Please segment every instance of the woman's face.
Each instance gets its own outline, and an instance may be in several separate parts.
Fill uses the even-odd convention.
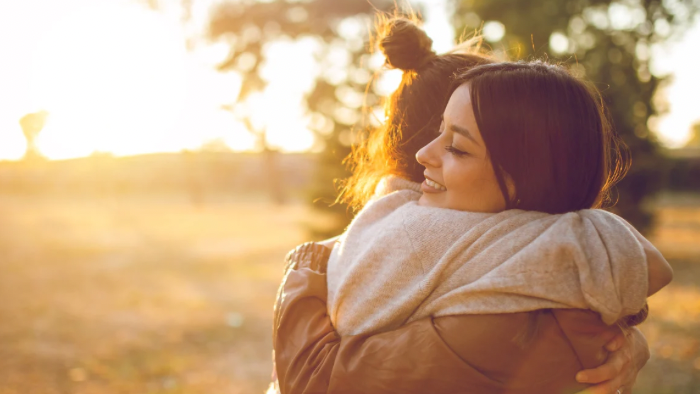
[[[505,210],[506,204],[494,173],[488,153],[477,125],[472,107],[469,86],[466,84],[459,87],[452,95],[445,110],[440,128],[440,134],[431,142],[420,150],[416,156],[419,163],[425,167],[424,175],[426,179],[421,186],[423,194],[419,201],[419,205],[475,212],[499,212]],[[509,190],[512,194],[512,187],[509,183]]]

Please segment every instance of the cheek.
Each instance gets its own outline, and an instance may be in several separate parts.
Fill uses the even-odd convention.
[[[482,161],[461,164],[457,163],[445,168],[445,179],[448,189],[452,191],[450,198],[456,205],[465,205],[466,210],[492,210],[491,204],[501,199],[501,194],[499,186],[489,162],[484,165]]]
[[[488,164],[482,167],[479,174],[478,179],[475,180],[475,184],[479,189],[483,197],[493,201],[502,199],[502,193],[499,185],[490,163],[486,163]]]
[[[479,182],[485,187],[494,188],[499,188],[497,180],[490,162],[486,162],[480,166],[479,177]]]
[[[479,169],[475,162],[470,163],[467,158],[466,160],[451,160],[449,165],[445,165],[445,180],[448,188],[454,191],[456,195],[472,194],[474,189],[478,187],[478,184],[482,183]]]

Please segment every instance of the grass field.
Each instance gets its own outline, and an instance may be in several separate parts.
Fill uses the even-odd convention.
[[[305,227],[328,219],[313,215],[305,205],[274,206],[249,200],[220,200],[196,207],[185,198],[136,198],[117,200],[70,200],[0,195],[0,356],[0,394],[97,393],[101,394],[210,393],[262,393],[269,380],[271,364],[271,307],[282,270],[284,254],[295,245],[306,240]],[[653,357],[641,374],[635,393],[700,393],[700,203],[664,204],[659,206],[659,225],[652,238],[673,264],[677,276],[673,284],[650,300],[652,317],[642,327],[649,340]]]
[[[667,287],[649,299],[650,318],[640,327],[649,341],[652,358],[640,374],[634,393],[657,394],[700,394],[700,199],[696,197],[691,198],[667,199],[657,207],[657,225],[650,238],[672,265],[674,270],[674,281]]]

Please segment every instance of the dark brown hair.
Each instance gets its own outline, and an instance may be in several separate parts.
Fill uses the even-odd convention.
[[[404,17],[392,17],[380,16],[376,25],[378,47],[386,55],[386,66],[403,70],[402,80],[398,88],[385,102],[385,122],[381,127],[369,131],[345,161],[353,172],[352,176],[343,182],[338,200],[356,209],[361,208],[373,194],[378,182],[387,175],[395,175],[418,182],[423,180],[423,167],[418,164],[415,157],[418,150],[434,139],[450,90],[453,78],[458,71],[492,62],[489,57],[481,52],[479,38],[474,38],[458,46],[455,51],[442,55],[436,55],[432,48],[432,41],[420,27],[415,15]]]
[[[600,94],[593,86],[572,76],[564,67],[539,61],[494,63],[473,68],[457,76],[452,91],[465,84],[469,86],[473,111],[508,209],[514,208],[546,212],[554,214],[604,206],[608,202],[610,189],[626,172],[626,147],[613,132]],[[509,196],[506,185],[507,178],[514,182],[515,196]]]

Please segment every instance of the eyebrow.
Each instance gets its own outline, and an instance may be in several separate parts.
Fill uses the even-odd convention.
[[[452,124],[450,126],[450,130],[456,133],[460,134],[469,139],[477,145],[480,146],[480,145],[469,131],[468,129]]]

